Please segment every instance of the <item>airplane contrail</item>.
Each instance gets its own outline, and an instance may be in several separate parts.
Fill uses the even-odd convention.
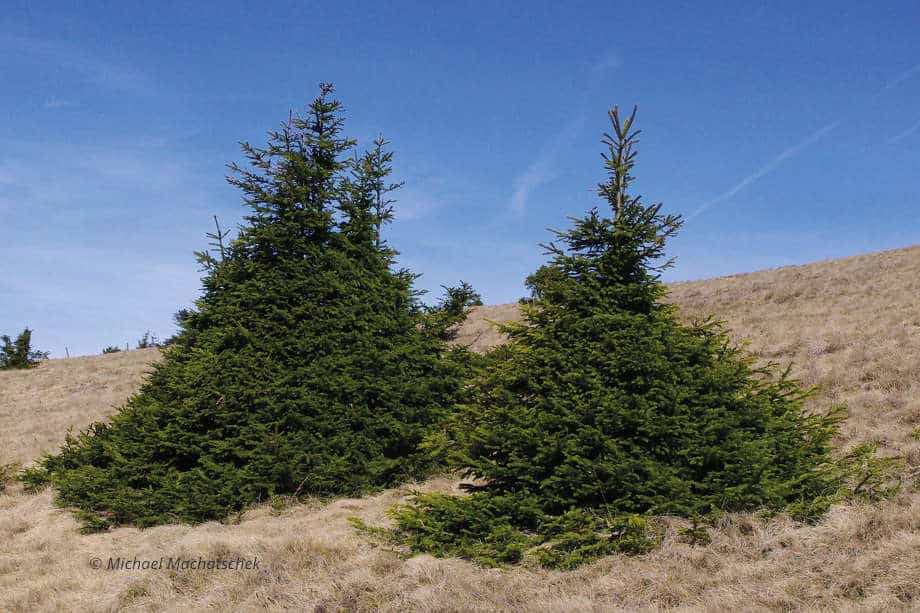
[[[771,172],[784,161],[811,145],[817,142],[841,123],[842,119],[837,119],[821,128],[800,142],[786,149],[758,170],[743,179],[724,193],[706,202],[686,218],[687,222],[716,205],[727,200],[749,185]],[[901,73],[884,85],[869,98],[870,102],[876,100],[888,91],[920,73],[920,63]],[[907,130],[888,141],[892,144],[908,136],[920,128],[920,121]]]
[[[920,130],[920,120],[919,120],[911,126],[906,130],[894,136],[887,141],[888,144],[895,144],[900,141],[906,138],[918,130]]]
[[[759,169],[746,177],[724,193],[708,201],[687,217],[687,221],[696,217],[712,207],[730,198],[749,185],[771,172],[783,162],[819,140],[826,134],[839,126],[841,120],[836,120],[824,126],[810,135],[805,139],[783,151]]]
[[[873,101],[889,90],[899,85],[920,72],[920,64],[918,64],[903,72],[889,82],[874,94],[870,100]]]

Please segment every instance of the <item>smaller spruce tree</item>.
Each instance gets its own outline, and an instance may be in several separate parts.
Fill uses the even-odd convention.
[[[770,367],[759,368],[733,343],[716,321],[682,324],[675,307],[664,303],[661,271],[671,265],[663,249],[682,224],[679,216],[662,213],[662,204],[647,205],[630,191],[638,134],[634,127],[635,111],[623,121],[616,107],[609,113],[613,132],[604,136],[607,179],[597,189],[610,210],[607,216],[594,207],[544,247],[552,259],[528,279],[534,301],[522,306],[525,323],[502,326],[511,342],[495,351],[471,385],[466,402],[432,446],[442,450],[466,476],[478,479],[467,498],[428,494],[394,511],[400,536],[416,550],[465,556],[489,564],[518,561],[529,546],[548,543],[535,553],[548,566],[571,567],[605,553],[647,551],[656,540],[646,516],[665,514],[695,517],[722,511],[793,508],[806,517],[820,514],[842,487],[846,472],[832,468],[831,442],[843,412],[839,408],[826,415],[810,415],[803,405],[811,392]]]

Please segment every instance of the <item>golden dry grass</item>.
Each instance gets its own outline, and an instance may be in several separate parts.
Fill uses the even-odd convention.
[[[693,547],[676,541],[674,519],[661,550],[639,557],[613,556],[568,574],[525,567],[504,571],[482,569],[461,560],[411,557],[356,533],[346,518],[356,515],[372,525],[386,524],[386,509],[410,493],[407,487],[364,498],[290,506],[277,512],[265,505],[247,512],[238,523],[164,526],[141,531],[129,527],[83,537],[70,514],[52,507],[50,491],[28,496],[15,487],[0,496],[0,611],[67,610],[506,610],[539,611],[602,610],[906,610],[920,607],[920,494],[911,486],[895,499],[877,506],[840,504],[817,526],[800,526],[782,517],[763,522],[748,515],[726,516],[707,547]],[[920,465],[920,444],[911,436],[920,418],[920,247],[670,286],[670,297],[689,318],[716,312],[760,359],[794,363],[794,374],[824,389],[815,406],[844,401],[852,410],[839,444],[878,440],[886,451],[903,455],[912,471]],[[61,441],[68,426],[81,427],[110,413],[140,382],[145,366],[157,353],[151,351],[47,362],[34,371],[0,374],[0,463],[31,460]],[[108,571],[89,568],[90,558],[127,558],[256,556],[261,562],[259,571]],[[477,308],[459,339],[479,350],[501,340],[485,321],[518,318],[516,304]],[[426,491],[454,491],[457,481],[444,477],[416,486]]]
[[[37,369],[26,371],[0,371],[0,464],[15,462],[29,463],[45,452],[57,450],[68,428],[80,429],[112,413],[139,385],[151,362],[159,356],[159,349],[145,349],[104,355],[52,360],[42,363]]]
[[[495,323],[520,322],[522,318],[518,304],[505,304],[499,305],[472,307],[464,324],[458,331],[457,343],[466,346],[475,351],[483,352],[505,340],[503,335],[497,329]]]

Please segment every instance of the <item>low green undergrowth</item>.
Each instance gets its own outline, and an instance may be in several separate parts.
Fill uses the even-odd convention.
[[[398,527],[392,531],[393,539],[415,551],[423,551],[439,557],[455,556],[471,560],[488,567],[500,567],[521,562],[530,555],[538,565],[548,568],[570,569],[597,558],[614,553],[641,554],[656,548],[661,537],[654,520],[636,515],[626,515],[605,517],[591,511],[575,510],[554,516],[542,512],[536,500],[528,500],[513,496],[492,496],[475,493],[469,496],[455,496],[440,494],[419,494],[408,504],[395,507],[390,513]]]

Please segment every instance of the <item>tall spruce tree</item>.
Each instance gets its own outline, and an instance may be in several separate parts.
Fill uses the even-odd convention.
[[[332,98],[332,86],[324,85],[304,117],[293,117],[269,135],[267,147],[242,146],[249,166],[231,165],[230,182],[242,191],[250,212],[236,239],[197,256],[206,271],[201,298],[180,320],[181,329],[140,391],[112,418],[68,439],[61,452],[43,460],[41,468],[25,475],[34,484],[49,480],[57,490],[57,503],[78,509],[89,530],[127,523],[143,526],[177,520],[194,522],[222,518],[253,503],[285,494],[352,495],[424,475],[431,466],[416,446],[455,403],[464,378],[461,366],[443,357],[447,345],[434,334],[426,334],[409,271],[393,271],[395,252],[380,240],[381,225],[392,217],[392,203],[381,199],[391,159],[380,140],[364,156],[348,157],[356,142],[342,136],[341,104]]]
[[[438,443],[466,475],[478,479],[470,497],[420,496],[413,505],[397,509],[398,533],[419,551],[464,555],[488,563],[519,560],[526,545],[561,538],[556,548],[540,549],[548,564],[566,566],[610,551],[642,551],[647,547],[640,518],[618,520],[631,514],[672,514],[691,516],[722,510],[781,509],[793,503],[813,511],[824,506],[840,485],[841,473],[827,470],[839,410],[825,416],[809,416],[802,407],[808,393],[784,375],[753,366],[752,360],[733,345],[718,324],[709,321],[694,325],[682,324],[674,307],[662,302],[665,292],[659,273],[671,263],[664,258],[665,242],[679,230],[681,218],[663,213],[661,204],[647,205],[631,189],[638,134],[634,127],[635,111],[624,120],[616,107],[609,113],[613,132],[604,136],[607,179],[597,189],[610,211],[605,215],[594,207],[545,246],[551,260],[528,280],[535,301],[522,307],[526,323],[503,326],[511,341],[494,354],[491,366],[475,382],[460,412],[454,417],[450,441]]]

